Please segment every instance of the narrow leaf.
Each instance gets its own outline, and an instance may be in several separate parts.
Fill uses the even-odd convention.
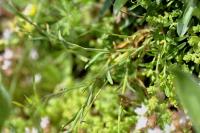
[[[200,132],[200,121],[199,117],[200,107],[200,87],[198,83],[190,74],[186,73],[183,72],[178,69],[174,69],[173,72],[175,76],[175,82],[176,92],[179,99],[184,108],[187,112],[190,117],[193,124],[197,132]]]
[[[113,8],[114,14],[117,14],[124,5],[126,4],[127,0],[115,0]]]
[[[101,52],[97,54],[86,64],[85,69],[86,69],[94,62],[102,55],[105,53],[103,52]]]
[[[19,102],[15,101],[12,101],[12,105],[13,104],[19,107],[25,108],[25,106]]]
[[[195,8],[194,2],[192,1],[190,2],[189,2],[186,8],[182,17],[179,21],[177,27],[177,32],[179,36],[182,36],[187,32],[189,23],[192,17],[193,12]]]
[[[113,85],[113,81],[109,70],[106,75],[108,82],[112,85]]]

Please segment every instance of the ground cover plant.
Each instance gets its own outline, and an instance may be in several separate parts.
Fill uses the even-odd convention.
[[[100,0],[93,1],[88,0],[2,0],[0,8],[0,46],[1,51],[0,58],[1,67],[0,104],[0,131],[5,132],[47,133],[62,132],[95,133],[101,132],[110,133],[142,132],[153,133],[185,133],[200,132],[200,126],[199,115],[200,107],[199,66],[200,62],[199,37],[200,30],[199,19],[199,1],[195,0]]]

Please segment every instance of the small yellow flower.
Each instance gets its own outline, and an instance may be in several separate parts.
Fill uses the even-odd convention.
[[[23,12],[25,14],[23,15],[30,16],[34,16],[36,14],[37,10],[37,6],[33,4],[28,4]]]
[[[29,24],[27,21],[23,27],[25,32],[26,31],[29,32],[33,31],[34,27],[30,24]]]

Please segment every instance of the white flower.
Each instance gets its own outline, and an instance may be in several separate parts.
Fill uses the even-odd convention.
[[[31,133],[30,128],[26,127],[25,128],[25,133]]]
[[[38,133],[38,131],[34,126],[31,130],[29,127],[25,127],[25,133]]]
[[[141,107],[138,107],[134,110],[137,115],[144,116],[148,109],[147,108],[143,103]]]
[[[45,117],[41,118],[41,120],[40,124],[41,128],[44,128],[42,129],[49,127],[47,126],[51,123],[50,122],[48,117]]]
[[[33,127],[32,130],[32,132],[30,133],[38,133],[38,130],[37,129]]]
[[[42,78],[41,74],[37,73],[37,75],[36,73],[34,77],[35,79],[35,83],[39,83],[40,82]]]
[[[147,126],[147,122],[148,120],[146,117],[142,116],[141,116],[138,120],[136,124],[136,128],[134,129],[138,130],[146,127]]]
[[[4,60],[2,67],[3,70],[7,70],[12,64],[13,63],[9,60]]]
[[[3,32],[3,39],[8,40],[10,39],[12,32],[11,30],[7,28],[7,30],[6,28]]]
[[[5,51],[3,55],[4,59],[12,59],[13,55],[14,55],[12,50],[7,48],[6,50],[5,48]]]
[[[166,124],[164,128],[164,133],[170,133],[175,130],[175,128],[173,124],[169,125],[170,124]]]
[[[37,50],[35,49],[31,49],[29,56],[31,59],[36,60],[37,60],[39,56]]]
[[[159,128],[157,127],[153,129],[148,129],[147,133],[163,133],[163,131]]]
[[[187,120],[188,120],[188,116],[182,111],[179,111],[180,119],[179,120],[179,124],[183,125],[186,124]]]
[[[187,122],[187,119],[185,118],[180,118],[179,122],[182,126],[183,125]]]

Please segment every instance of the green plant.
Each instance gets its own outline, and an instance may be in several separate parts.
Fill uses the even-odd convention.
[[[37,128],[38,131],[50,131],[54,132],[62,130],[72,132],[124,132],[136,130],[142,132],[147,132],[157,127],[161,130],[165,130],[168,125],[177,121],[172,118],[173,113],[181,112],[182,108],[177,100],[176,90],[173,83],[174,76],[168,71],[172,65],[180,65],[180,68],[184,71],[199,75],[199,35],[198,1],[164,0],[137,0],[133,1],[121,0],[108,0],[98,2],[87,0],[76,0],[70,1],[64,0],[50,1],[41,0],[43,1],[34,0],[29,2],[22,0],[16,0],[4,5],[6,8],[16,15],[12,21],[14,26],[13,35],[10,40],[18,39],[14,42],[4,46],[11,48],[17,56],[14,60],[14,72],[11,77],[6,77],[3,81],[7,86],[11,84],[10,88],[10,92],[13,98],[14,107],[15,111],[6,124],[6,128],[12,129],[22,133],[25,127],[30,128]],[[191,126],[189,122],[185,122],[180,129],[176,127],[175,131],[187,132],[191,131]],[[50,121],[47,127],[44,128],[40,126],[41,119],[47,115]],[[147,110],[142,114],[137,114],[136,108]],[[143,120],[142,126],[139,126],[140,120]],[[33,83],[32,79],[34,76],[36,80]],[[153,124],[147,124],[151,120]],[[18,50],[22,50],[22,55]]]

